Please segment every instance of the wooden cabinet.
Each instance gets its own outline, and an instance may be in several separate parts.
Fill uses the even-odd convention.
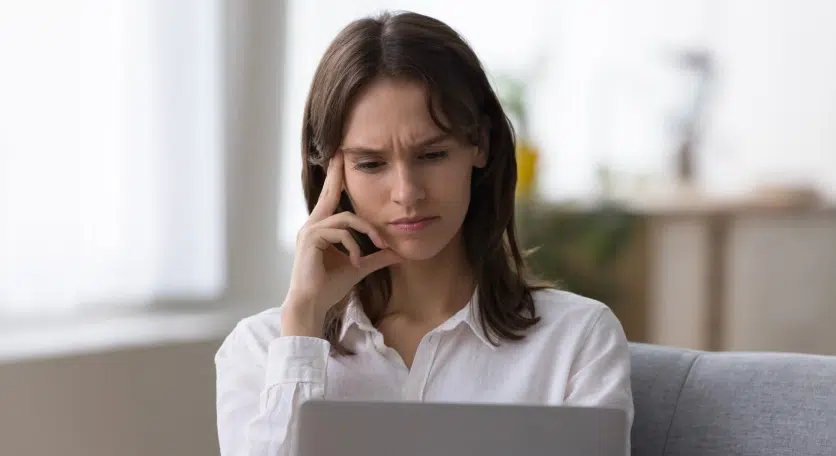
[[[738,208],[733,210],[685,212],[679,213],[649,212],[644,214],[633,241],[635,245],[623,259],[620,282],[625,293],[624,301],[615,305],[629,338],[659,344],[710,350],[765,350],[836,354],[836,256],[836,211],[827,209],[793,210]]]
[[[630,340],[697,349],[722,350],[788,351],[836,355],[836,207],[786,207],[751,204],[708,204],[696,206],[674,205],[632,208],[638,219],[628,244],[615,263],[616,297],[608,302],[621,321]]]

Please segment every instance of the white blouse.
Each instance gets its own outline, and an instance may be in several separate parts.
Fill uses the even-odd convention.
[[[528,330],[524,339],[517,342],[501,341],[497,348],[484,337],[477,315],[478,308],[475,297],[460,311],[424,337],[419,344],[410,370],[397,352],[384,344],[383,335],[372,326],[359,305],[350,303],[345,314],[340,340],[357,354],[345,356],[329,356],[330,344],[324,339],[304,337],[280,337],[280,309],[271,309],[242,320],[225,340],[216,355],[217,383],[217,419],[220,448],[222,456],[287,456],[293,454],[291,437],[299,404],[311,398],[363,400],[606,406],[626,410],[632,425],[633,407],[630,379],[630,352],[620,323],[610,310],[599,302],[563,291],[543,290],[534,293],[536,310],[542,321]]]

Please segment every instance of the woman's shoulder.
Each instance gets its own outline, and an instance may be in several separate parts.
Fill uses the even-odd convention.
[[[586,297],[564,290],[549,288],[532,292],[536,313],[540,318],[539,329],[547,333],[569,335],[573,335],[577,337],[589,337],[591,332],[608,333],[614,332],[624,334],[620,323],[609,307],[600,301]]]
[[[230,357],[234,358],[245,357],[256,361],[265,359],[271,342],[280,337],[281,319],[281,307],[275,307],[260,312],[240,320],[226,337],[216,355],[216,361],[222,358]]]
[[[567,291],[553,288],[547,288],[533,291],[532,296],[537,314],[546,322],[560,320],[566,318],[588,318],[591,316],[597,316],[610,309],[605,304],[597,300]]]

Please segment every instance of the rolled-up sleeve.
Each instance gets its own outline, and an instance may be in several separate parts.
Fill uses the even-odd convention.
[[[622,326],[610,309],[604,309],[590,327],[585,341],[580,347],[573,362],[565,399],[566,405],[613,408],[624,410],[627,414],[628,448],[629,455],[629,433],[632,426],[634,411],[630,376],[631,372],[631,357],[629,347]]]
[[[220,450],[222,456],[284,456],[292,454],[292,436],[299,405],[309,399],[324,397],[326,382],[326,369],[331,345],[324,339],[305,337],[274,337],[270,340],[264,340],[244,326],[239,324],[225,340],[215,356],[217,421]]]

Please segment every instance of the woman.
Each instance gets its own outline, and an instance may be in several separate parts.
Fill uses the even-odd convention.
[[[512,129],[474,52],[451,28],[434,19],[411,12],[359,20],[347,26],[330,45],[316,71],[304,113],[302,178],[310,216],[299,233],[289,291],[282,306],[242,320],[225,341],[216,356],[218,429],[222,455],[291,455],[293,425],[299,404],[310,398],[515,403],[618,407],[633,415],[628,347],[620,324],[604,304],[539,284],[528,277],[514,232],[515,144]]]

